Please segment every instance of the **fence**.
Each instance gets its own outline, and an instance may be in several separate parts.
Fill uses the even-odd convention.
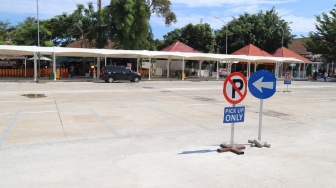
[[[27,68],[26,70],[24,69],[0,69],[0,77],[33,77],[34,75],[34,69],[32,68]],[[40,77],[48,77],[51,72],[52,72],[52,68],[41,68],[37,74]],[[61,75],[59,76],[64,77],[62,78],[68,77],[68,69],[66,68],[59,68],[60,72]]]
[[[143,76],[149,76],[149,70],[147,69],[140,69],[142,70],[138,70],[138,73],[142,74],[140,75]]]
[[[27,68],[26,70],[24,69],[0,69],[0,77],[33,77],[34,75],[34,69],[32,68]],[[53,72],[52,69],[53,68],[41,68],[37,74],[40,77],[48,77],[51,72]],[[62,78],[67,78],[69,73],[67,68],[58,68],[60,69],[60,73]],[[143,70],[139,70],[139,72],[141,75],[142,76],[149,76],[149,70],[147,69],[141,69]]]

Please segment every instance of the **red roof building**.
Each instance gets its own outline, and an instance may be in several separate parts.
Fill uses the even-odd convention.
[[[301,39],[294,39],[292,43],[288,45],[288,49],[300,55],[304,55],[307,54],[307,50],[303,45],[303,40]]]
[[[304,62],[311,62],[311,61],[304,57],[284,47],[280,48],[278,48],[273,54],[273,56],[278,57],[290,57],[299,59],[303,61]]]
[[[262,50],[254,45],[252,44],[250,44],[232,53],[232,55],[241,55],[258,56],[265,56],[272,57],[272,55],[263,50]]]
[[[179,42],[174,43],[167,47],[161,50],[161,51],[174,52],[183,52],[196,53],[200,53],[200,52],[183,43],[178,41]]]

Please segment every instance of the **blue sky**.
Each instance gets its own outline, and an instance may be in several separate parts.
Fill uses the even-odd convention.
[[[237,17],[245,12],[252,14],[257,13],[261,10],[266,11],[274,7],[281,18],[289,22],[292,30],[292,34],[297,35],[297,39],[302,35],[307,36],[309,31],[315,31],[315,15],[319,15],[323,12],[328,12],[335,8],[336,0],[171,0],[172,4],[172,9],[177,15],[178,22],[169,27],[165,27],[163,18],[152,15],[150,22],[155,38],[162,39],[165,34],[177,28],[181,28],[190,23],[194,24],[203,23],[209,23],[214,30],[220,29],[223,25],[222,21],[213,17],[216,16],[228,23],[233,17]],[[0,21],[10,21],[14,25],[18,22],[23,21],[27,16],[37,17],[37,0],[0,0]],[[39,8],[39,19],[49,19],[64,12],[71,13],[75,10],[77,4],[83,4],[85,5],[89,2],[93,2],[95,6],[98,0],[38,0]],[[102,5],[105,6],[109,4],[111,0],[102,0]]]

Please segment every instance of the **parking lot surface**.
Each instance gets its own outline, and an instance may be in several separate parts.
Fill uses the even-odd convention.
[[[119,82],[110,84],[102,82],[44,82],[40,83],[18,82],[5,82],[0,84],[0,187],[171,187],[323,187],[335,187],[336,183],[336,125],[335,121],[336,107],[336,83],[326,82],[293,81],[287,92],[284,83],[278,80],[276,93],[270,98],[263,101],[262,141],[271,144],[270,148],[249,147],[248,139],[257,139],[258,135],[260,100],[255,98],[249,93],[239,105],[246,109],[244,122],[235,124],[234,145],[246,145],[245,155],[237,155],[230,152],[216,153],[220,143],[229,143],[231,138],[231,124],[223,124],[223,108],[233,106],[223,98],[223,81],[199,81],[195,80],[177,81],[166,81],[143,81],[139,83]]]

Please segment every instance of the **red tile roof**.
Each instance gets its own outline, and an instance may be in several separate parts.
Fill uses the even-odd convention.
[[[289,44],[288,49],[298,54],[305,54],[307,53],[307,49],[303,46],[303,41],[302,41],[303,39],[298,38],[300,39],[295,39],[294,38],[293,43]]]
[[[187,52],[196,53],[200,53],[200,52],[194,49],[183,43],[178,41],[179,42],[174,43],[167,47],[161,50],[161,51],[176,52]]]
[[[263,50],[261,50],[261,49],[257,47],[252,44],[250,44],[232,53],[232,55],[242,55],[259,56],[267,56],[272,57],[272,55]]]
[[[280,48],[278,48],[273,54],[273,56],[278,57],[290,57],[299,59],[303,61],[304,62],[311,62],[311,61],[304,57],[284,47]]]

